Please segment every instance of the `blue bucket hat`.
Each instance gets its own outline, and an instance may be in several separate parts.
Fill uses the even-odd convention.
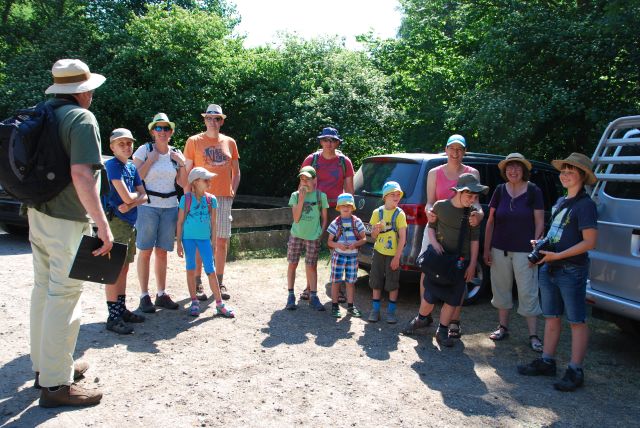
[[[449,137],[447,141],[446,146],[447,147],[453,144],[459,144],[466,148],[466,142],[465,138],[461,135],[457,134],[454,134]]]
[[[387,182],[383,185],[382,194],[383,199],[387,194],[397,191],[399,191],[402,197],[404,194],[400,186],[400,184],[394,181],[390,181],[388,182]]]
[[[325,138],[330,138],[335,139],[341,142],[341,144],[343,140],[340,137],[337,130],[335,128],[329,127],[324,127],[320,135],[316,136],[318,140]]]
[[[356,208],[354,198],[350,193],[341,193],[337,198],[336,206],[336,210],[340,211],[339,210],[340,207],[346,205],[350,205],[355,210]]]

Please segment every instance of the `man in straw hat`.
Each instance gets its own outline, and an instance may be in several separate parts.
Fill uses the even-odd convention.
[[[94,116],[88,109],[92,102],[94,90],[104,83],[106,77],[90,72],[86,64],[76,59],[61,59],[52,66],[53,84],[44,92],[55,96],[49,102],[54,107],[62,143],[69,156],[72,181],[63,191],[51,200],[28,209],[31,247],[33,252],[34,286],[32,293],[30,313],[30,341],[32,366],[36,374],[35,387],[41,389],[40,406],[46,407],[95,405],[100,402],[102,394],[95,390],[87,390],[74,383],[89,368],[86,363],[72,361],[79,329],[81,312],[79,302],[83,281],[67,278],[82,235],[91,233],[88,217],[93,219],[103,245],[93,252],[95,256],[107,255],[113,244],[113,236],[101,205],[97,183],[101,167],[101,145],[98,125]]]
[[[555,354],[560,337],[562,323],[560,318],[564,313],[571,328],[571,358],[563,378],[554,384],[554,388],[561,391],[573,391],[584,384],[584,376],[582,365],[587,349],[589,332],[587,327],[585,302],[589,263],[588,251],[595,248],[597,239],[597,213],[596,206],[584,189],[584,185],[593,185],[597,181],[592,169],[592,163],[588,157],[579,153],[573,153],[565,159],[552,161],[553,166],[560,171],[560,182],[567,192],[566,197],[561,197],[553,208],[551,225],[545,239],[537,242],[534,250],[543,256],[536,264],[542,264],[539,273],[540,299],[542,311],[545,318],[545,330],[542,356],[525,365],[518,365],[518,372],[523,375],[536,376],[556,376]],[[538,257],[529,257],[535,261]]]

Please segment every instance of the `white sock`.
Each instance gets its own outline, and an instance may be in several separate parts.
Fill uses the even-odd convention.
[[[157,292],[157,296],[160,297],[165,294],[165,291],[164,290],[160,290]]]
[[[143,293],[141,293],[140,297],[141,299],[147,296],[149,296],[149,293],[147,292]]]

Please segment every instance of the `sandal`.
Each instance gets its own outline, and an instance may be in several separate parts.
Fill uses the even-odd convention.
[[[221,315],[226,318],[235,318],[235,313],[233,309],[229,307],[228,307],[223,303],[222,305],[218,306],[216,306],[216,309],[217,315]]]
[[[338,299],[338,303],[346,303],[346,297],[343,291],[341,290],[340,289]]]
[[[509,335],[508,329],[507,327],[500,324],[496,330],[489,335],[489,338],[494,341],[500,341],[508,337]]]
[[[449,324],[448,333],[448,337],[453,339],[457,339],[461,338],[462,333],[461,332],[460,321],[458,320],[451,320]]]
[[[299,296],[301,300],[309,300],[309,289],[305,289],[301,294],[300,292],[300,296]]]
[[[530,345],[533,351],[538,352],[543,352],[543,344],[540,338],[536,335],[530,335],[529,338],[530,341]]]
[[[230,298],[230,294],[229,296],[228,291],[225,285],[221,284],[219,284],[219,288],[221,293],[221,296],[222,300],[229,300]]]

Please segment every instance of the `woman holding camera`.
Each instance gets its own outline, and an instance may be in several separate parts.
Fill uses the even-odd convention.
[[[568,195],[559,199],[554,209],[550,229],[546,237],[550,243],[548,249],[538,249],[539,253],[545,256],[537,263],[544,264],[539,271],[539,280],[542,311],[545,317],[544,347],[542,356],[527,365],[518,365],[518,373],[525,375],[556,376],[555,355],[561,332],[561,317],[564,312],[571,327],[572,348],[570,362],[562,380],[554,384],[555,389],[562,391],[573,391],[584,384],[582,365],[586,353],[589,333],[586,323],[586,314],[585,301],[589,262],[588,251],[595,248],[597,239],[597,213],[596,206],[584,189],[584,185],[594,185],[597,180],[592,170],[592,163],[587,156],[573,152],[567,159],[552,161],[553,166],[560,171],[560,180]]]
[[[507,338],[509,334],[509,313],[513,306],[512,290],[513,278],[515,276],[518,292],[518,313],[526,319],[529,332],[530,347],[537,352],[542,352],[543,346],[536,332],[537,326],[537,316],[541,314],[539,302],[538,273],[537,267],[530,263],[527,256],[531,250],[531,240],[539,239],[544,231],[544,206],[542,192],[536,185],[528,181],[532,165],[520,153],[511,153],[497,165],[506,183],[496,187],[489,205],[489,215],[486,223],[483,260],[486,265],[491,267],[492,305],[498,309],[499,323],[498,328],[488,336],[496,342]]]

